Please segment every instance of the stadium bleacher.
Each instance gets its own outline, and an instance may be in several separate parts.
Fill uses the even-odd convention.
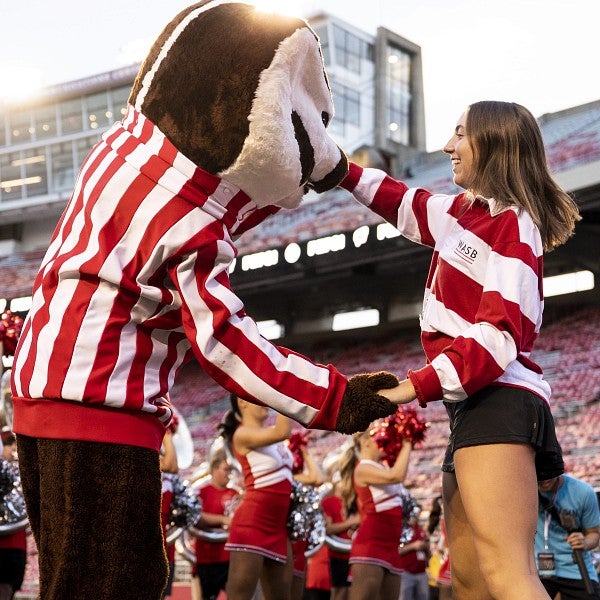
[[[600,307],[579,310],[543,328],[532,358],[542,366],[553,389],[552,405],[568,471],[589,481],[592,485],[600,486]],[[228,406],[227,393],[206,376],[194,362],[183,369],[172,391],[172,399],[190,426],[195,445],[195,467],[206,459],[206,453],[217,433],[216,427]],[[388,335],[385,340],[370,341],[343,348],[320,346],[319,355],[310,355],[317,361],[333,364],[346,375],[387,369],[402,375],[411,367],[419,367],[425,360],[417,338],[406,338],[406,332],[399,332],[396,339]],[[417,498],[430,498],[439,492],[440,480],[440,466],[448,434],[446,414],[442,404],[437,402],[420,413],[430,424],[425,442],[414,452],[408,483]],[[311,448],[316,457],[322,458],[345,442],[345,436],[329,432],[311,431]]]

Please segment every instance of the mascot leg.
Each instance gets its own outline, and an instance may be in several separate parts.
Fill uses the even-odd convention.
[[[138,447],[79,441],[41,439],[18,435],[18,449],[22,484],[30,523],[38,547],[40,568],[40,597],[46,600],[59,600],[93,598],[99,600],[159,600],[166,583],[168,571],[160,521],[161,483],[158,452]]]

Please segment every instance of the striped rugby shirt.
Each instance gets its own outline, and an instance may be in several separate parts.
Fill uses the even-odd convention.
[[[460,401],[489,384],[512,386],[527,389],[549,402],[550,387],[543,378],[542,369],[529,358],[541,326],[543,307],[543,259],[540,233],[528,213],[513,207],[503,209],[492,199],[486,200],[479,198],[469,207],[464,194],[452,195],[433,194],[421,188],[410,188],[379,170],[351,164],[349,174],[341,185],[352,193],[356,199],[395,226],[406,239],[434,248],[420,319],[422,343],[427,360],[426,367],[408,372],[421,404],[442,399],[449,402]]]
[[[113,442],[158,449],[172,414],[169,392],[179,368],[195,356],[203,369],[224,388],[244,398],[268,405],[311,428],[333,429],[348,380],[333,367],[316,364],[286,348],[275,346],[261,336],[254,321],[245,314],[242,301],[231,291],[228,271],[237,253],[233,238],[276,211],[277,207],[258,208],[245,193],[217,177],[205,172],[176,150],[156,126],[130,106],[123,122],[116,123],[90,153],[82,166],[72,197],[59,222],[34,284],[32,308],[23,327],[13,366],[14,431],[35,437]]]

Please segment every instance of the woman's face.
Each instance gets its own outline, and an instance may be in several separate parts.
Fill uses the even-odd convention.
[[[240,400],[239,402],[244,402],[244,410],[256,420],[260,422],[264,421],[268,418],[269,414],[269,409],[265,406],[252,403],[246,401]]]
[[[454,183],[464,189],[469,189],[473,180],[474,172],[474,160],[472,148],[469,142],[468,133],[466,129],[466,125],[467,111],[465,111],[458,121],[453,135],[444,148],[444,152],[448,153],[451,157]]]

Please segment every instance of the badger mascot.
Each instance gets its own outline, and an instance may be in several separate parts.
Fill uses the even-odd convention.
[[[325,131],[334,110],[317,37],[304,20],[257,12],[251,5],[214,0],[189,6],[169,23],[151,48],[132,87],[127,115],[107,132],[84,161],[71,199],[58,224],[34,285],[33,305],[22,332],[14,362],[12,389],[22,477],[29,517],[39,550],[41,598],[45,600],[86,599],[152,600],[160,598],[168,575],[160,524],[159,448],[173,411],[168,394],[178,370],[192,358],[225,389],[253,402],[265,404],[309,427],[349,433],[365,429],[372,420],[393,413],[396,407],[376,392],[397,385],[396,377],[386,373],[358,375],[348,379],[333,367],[321,365],[264,339],[229,285],[228,270],[236,255],[235,238],[279,209],[296,207],[309,188],[321,192],[335,187],[347,174],[347,158]]]

